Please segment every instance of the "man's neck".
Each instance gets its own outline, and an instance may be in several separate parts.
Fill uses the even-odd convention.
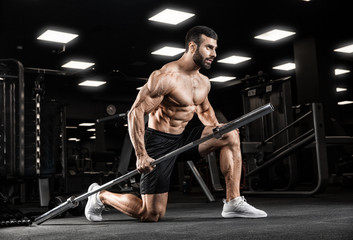
[[[182,57],[178,60],[177,61],[181,68],[186,72],[192,73],[196,73],[199,72],[200,68],[198,65],[196,65],[192,58],[192,56],[188,53],[184,53]]]

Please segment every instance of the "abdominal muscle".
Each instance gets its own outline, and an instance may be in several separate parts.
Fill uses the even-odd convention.
[[[179,107],[168,107],[168,108],[161,106],[157,108],[157,109],[150,113],[149,118],[148,127],[163,132],[171,134],[181,134],[184,130],[189,121],[192,119],[196,110],[196,105]]]

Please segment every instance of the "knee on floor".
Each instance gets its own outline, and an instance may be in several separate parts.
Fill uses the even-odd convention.
[[[165,214],[165,212],[159,212],[153,211],[155,212],[147,212],[140,217],[141,222],[142,221],[151,222],[158,222]]]

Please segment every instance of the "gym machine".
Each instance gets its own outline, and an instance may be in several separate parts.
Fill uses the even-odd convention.
[[[23,177],[25,176],[25,147],[24,143],[25,135],[24,123],[25,119],[25,113],[24,82],[24,69],[22,63],[13,59],[2,59],[0,62],[0,84],[2,95],[0,102],[1,107],[0,128],[0,176],[3,177],[14,178],[18,176]]]
[[[17,201],[23,203],[39,196],[40,206],[47,206],[50,197],[49,188],[49,178],[55,174],[56,162],[59,157],[65,156],[64,152],[65,148],[58,141],[65,139],[64,131],[66,129],[62,127],[63,114],[61,107],[53,102],[44,105],[42,104],[44,73],[41,69],[24,68],[21,62],[15,59],[0,59],[0,110],[0,176],[2,183],[0,191],[0,195],[4,204],[10,202],[13,204]],[[28,219],[19,219],[4,222],[11,225],[24,224],[22,220],[26,223]],[[59,145],[62,151],[61,156],[57,155],[58,148],[54,150],[53,145]],[[25,72],[34,73],[34,78],[29,77],[25,80]],[[32,92],[28,90],[31,86],[33,83]],[[44,113],[44,119],[41,118]]]
[[[308,195],[312,195],[320,192],[327,187],[329,180],[328,159],[327,147],[337,144],[353,144],[353,138],[346,136],[325,136],[325,127],[323,113],[323,107],[321,103],[311,103],[304,105],[292,106],[291,88],[290,81],[291,77],[286,77],[276,80],[258,82],[244,89],[242,92],[244,111],[248,111],[268,102],[272,103],[277,111],[260,119],[255,121],[244,127],[245,135],[242,145],[242,149],[243,157],[246,168],[245,176],[247,183],[247,190],[243,194]]]

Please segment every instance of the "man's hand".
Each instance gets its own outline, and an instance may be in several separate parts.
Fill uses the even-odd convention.
[[[216,128],[220,128],[228,123],[220,123],[218,124],[217,124]],[[239,129],[234,129],[236,130],[232,130],[235,131],[237,134],[238,136],[240,133]],[[226,136],[223,135],[218,139],[222,139]]]
[[[138,157],[136,162],[136,166],[138,171],[141,175],[143,173],[147,173],[151,171],[152,171],[155,166],[151,166],[151,163],[155,160],[147,155],[143,155],[145,156]]]

